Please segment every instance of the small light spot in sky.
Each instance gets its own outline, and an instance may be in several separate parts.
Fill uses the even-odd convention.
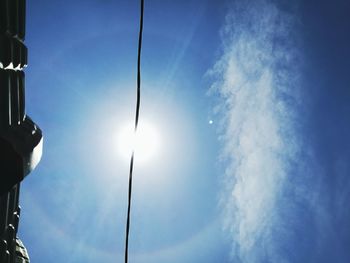
[[[213,120],[209,120],[209,124],[212,125],[213,124]]]

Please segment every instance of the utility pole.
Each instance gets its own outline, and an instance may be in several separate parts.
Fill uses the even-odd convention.
[[[25,113],[25,75],[23,71],[27,64],[27,49],[24,43],[25,35],[25,0],[0,0],[0,263],[29,263],[29,258],[27,252],[22,243],[17,236],[20,212],[19,201],[20,182],[33,170],[40,160],[42,149],[42,135],[41,131],[38,127]]]

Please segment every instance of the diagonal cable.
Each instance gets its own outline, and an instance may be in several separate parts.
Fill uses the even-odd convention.
[[[140,25],[139,32],[138,49],[137,72],[137,97],[136,104],[135,125],[134,129],[135,135],[138,127],[140,107],[141,93],[141,55],[142,43],[143,27],[144,5],[144,0],[140,0],[141,7],[140,10]],[[133,149],[131,156],[129,173],[128,196],[127,219],[126,225],[125,248],[125,263],[128,263],[128,256],[129,240],[131,211],[132,191],[133,174],[135,149]]]

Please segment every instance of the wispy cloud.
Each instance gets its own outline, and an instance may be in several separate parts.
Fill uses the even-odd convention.
[[[242,262],[287,262],[275,244],[279,241],[274,239],[273,231],[278,231],[276,204],[293,163],[297,162],[300,150],[297,121],[297,108],[300,103],[300,97],[298,85],[298,55],[294,32],[295,18],[269,0],[242,1],[237,0],[226,18],[226,22],[222,32],[223,40],[223,55],[211,72],[216,79],[211,91],[219,95],[219,114],[223,116],[221,136],[223,143],[223,155],[227,162],[225,181],[225,191],[221,199],[224,210],[225,228],[230,234],[233,246],[232,255]]]

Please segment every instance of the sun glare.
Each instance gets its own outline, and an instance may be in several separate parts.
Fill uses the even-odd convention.
[[[135,160],[141,163],[146,163],[152,160],[157,154],[159,150],[160,142],[160,136],[155,126],[148,122],[141,122],[136,133],[134,132],[134,128],[132,124],[129,124],[122,126],[118,134],[117,144],[117,148],[120,156],[125,160],[130,160],[131,154],[133,149],[135,152]]]

